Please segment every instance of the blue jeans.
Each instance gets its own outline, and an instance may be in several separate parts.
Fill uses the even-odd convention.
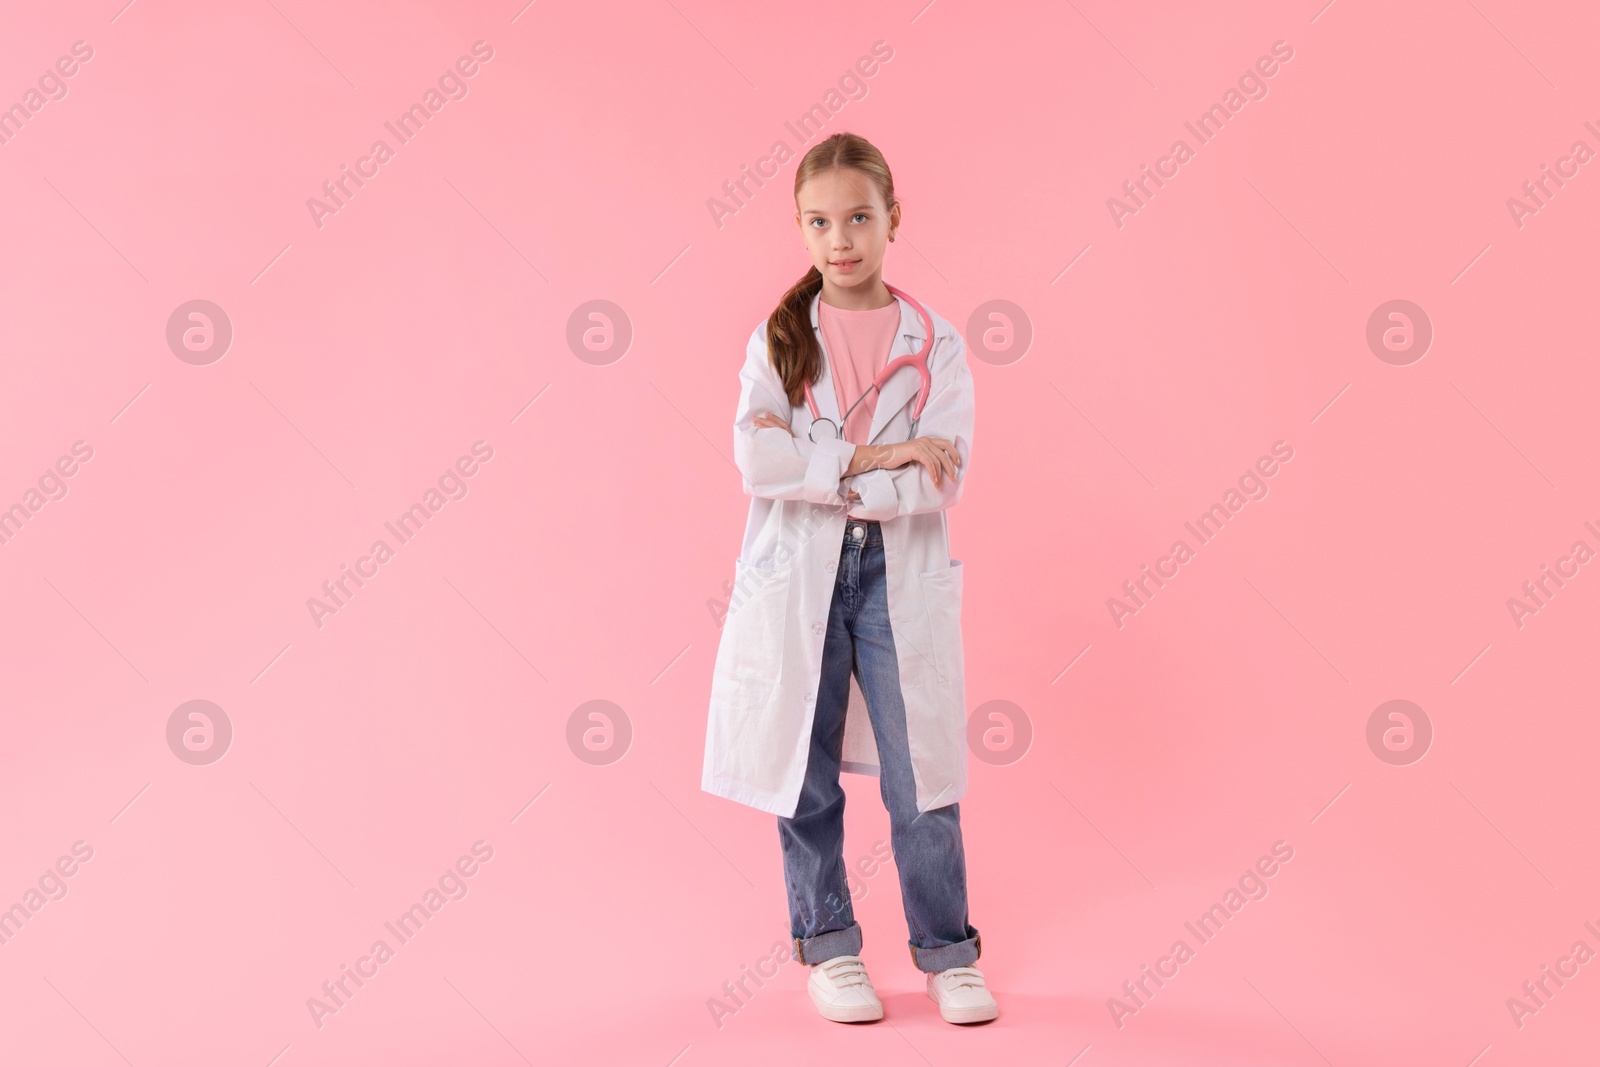
[[[853,916],[843,854],[843,817],[846,798],[838,780],[852,667],[866,699],[880,763],[880,791],[891,821],[891,840],[910,937],[908,944],[915,967],[928,973],[975,963],[981,952],[978,931],[968,923],[964,853],[957,803],[919,813],[894,641],[888,615],[885,557],[880,523],[851,519],[846,525],[830,609],[806,772],[794,817],[778,817],[796,959],[813,965],[837,956],[860,953],[863,932]]]

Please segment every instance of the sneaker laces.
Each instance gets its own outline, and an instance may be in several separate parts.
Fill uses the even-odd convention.
[[[845,955],[825,961],[817,966],[835,987],[847,987],[870,983],[862,960],[859,956]]]
[[[965,987],[986,987],[981,971],[971,966],[961,966],[940,972],[940,977],[947,989],[953,990]]]

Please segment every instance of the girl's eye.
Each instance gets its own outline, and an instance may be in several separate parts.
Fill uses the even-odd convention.
[[[869,217],[864,213],[856,213],[852,218],[865,219]]]

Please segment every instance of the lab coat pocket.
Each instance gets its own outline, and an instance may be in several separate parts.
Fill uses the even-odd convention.
[[[788,621],[789,595],[792,583],[792,565],[782,565],[769,569],[740,559],[735,561],[735,578],[723,636],[726,657],[722,678],[730,698],[744,707],[764,707],[782,677]]]
[[[959,715],[965,715],[964,674],[964,660],[961,627],[961,613],[963,594],[963,565],[961,560],[951,560],[950,567],[922,572],[921,581],[929,629],[933,645],[931,659],[933,674],[929,684],[938,695],[938,700]]]

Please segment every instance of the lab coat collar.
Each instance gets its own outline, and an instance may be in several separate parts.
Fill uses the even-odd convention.
[[[909,368],[901,368],[885,383],[877,400],[867,442],[874,445],[888,421],[916,395],[920,386],[920,376]],[[819,321],[820,287],[810,304],[810,319],[819,348],[825,354],[822,374],[813,390],[817,400],[819,413],[837,422],[841,414],[836,398]],[[920,316],[904,298],[892,293],[901,310],[898,338],[889,355],[887,362],[915,352],[920,348],[927,335]]]

